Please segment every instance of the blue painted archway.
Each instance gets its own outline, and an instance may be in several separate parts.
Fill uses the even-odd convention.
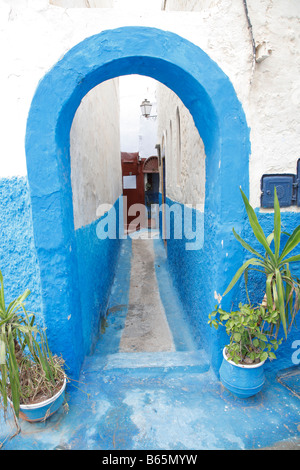
[[[242,256],[241,250],[228,256],[232,225],[238,230],[242,227],[243,209],[239,191],[240,184],[247,194],[248,187],[249,132],[242,107],[228,78],[217,65],[197,46],[175,34],[152,28],[136,27],[125,27],[106,31],[86,39],[71,49],[42,79],[33,98],[28,118],[26,137],[26,153],[35,241],[40,269],[44,315],[52,349],[63,354],[73,376],[78,375],[84,354],[83,347],[82,326],[77,266],[70,172],[70,129],[76,110],[86,93],[101,82],[121,75],[134,74],[147,75],[163,83],[177,94],[189,110],[204,143],[206,152],[205,255],[207,259],[207,271],[204,296],[208,311],[214,304],[213,292],[221,292]],[[219,349],[218,338],[212,334],[210,345],[211,357]]]

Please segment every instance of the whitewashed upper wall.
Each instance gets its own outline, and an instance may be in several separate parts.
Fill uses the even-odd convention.
[[[74,220],[75,229],[89,224],[102,215],[99,211],[99,206],[103,204],[114,204],[122,192],[121,181],[120,137],[119,126],[119,97],[118,78],[104,82],[93,89],[85,96],[76,112],[72,125],[70,136],[71,170],[71,175],[73,198]]]
[[[214,0],[163,0],[163,4],[165,5],[165,9],[171,11],[202,11],[207,8],[210,8],[216,5],[216,1]]]
[[[205,156],[204,145],[195,126],[193,119],[190,113],[175,93],[163,85],[159,84],[157,93],[158,109],[158,139],[161,146],[164,140],[165,149],[166,169],[166,195],[174,201],[189,204],[203,210],[205,199]]]
[[[45,0],[0,0],[0,37],[2,64],[0,75],[1,89],[6,91],[2,96],[0,113],[2,121],[2,152],[0,176],[26,175],[24,141],[27,115],[37,83],[65,52],[86,37],[98,33],[102,30],[134,25],[149,26],[172,31],[200,46],[220,67],[229,77],[245,110],[248,124],[251,129],[250,196],[252,204],[258,208],[260,194],[259,185],[262,173],[281,172],[294,172],[300,146],[299,77],[300,61],[299,57],[300,35],[299,26],[300,4],[299,0],[248,0],[249,15],[253,26],[254,38],[263,56],[266,50],[266,59],[257,64],[252,78],[252,44],[242,0],[214,0],[202,2],[204,6],[198,11],[149,11],[143,13],[141,8],[136,12],[132,9],[73,8],[67,9],[52,6]]]
[[[114,0],[49,0],[49,3],[53,5],[58,6],[65,8],[112,8],[114,3]]]
[[[250,176],[252,200],[255,206],[259,205],[260,176],[265,173],[295,173],[297,161],[300,156],[300,6],[299,0],[278,0],[274,1],[256,0],[248,0],[249,15],[253,25],[253,33],[258,51],[257,60],[263,59],[260,63],[256,63],[252,84],[249,90],[248,104],[246,108],[248,120],[251,130],[251,139],[252,153],[250,163]]]
[[[256,48],[256,60],[254,72],[249,67],[252,61],[251,37],[246,20],[243,0],[167,0],[166,9],[170,11],[191,12],[190,15],[200,15],[208,21],[213,29],[207,36],[207,49],[200,38],[198,44],[212,56],[228,75],[232,81],[246,113],[248,124],[251,129],[250,186],[250,202],[257,208],[260,204],[260,182],[262,174],[283,173],[295,173],[297,161],[300,156],[299,148],[300,143],[300,0],[247,0],[248,12]],[[224,53],[224,59],[220,58],[217,48]],[[221,14],[223,26],[218,22]],[[227,21],[231,17],[231,28]],[[228,33],[232,33],[232,40],[228,37]],[[243,43],[244,51],[239,48]],[[236,62],[240,54],[240,63]],[[220,35],[216,34],[219,27]],[[243,61],[247,59],[248,65]]]

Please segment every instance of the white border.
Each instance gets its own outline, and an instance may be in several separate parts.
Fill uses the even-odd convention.
[[[228,359],[227,358],[225,353],[226,347],[226,345],[223,349],[223,356],[226,361],[231,364],[237,367],[248,369],[252,369],[260,367],[266,362],[264,361],[260,362],[256,364],[246,365],[248,364],[237,364],[234,362]]]

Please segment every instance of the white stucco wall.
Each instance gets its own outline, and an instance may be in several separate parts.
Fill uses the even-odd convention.
[[[119,124],[119,97],[118,78],[104,82],[93,89],[85,96],[76,112],[72,125],[70,136],[71,166],[71,175],[73,198],[74,219],[75,229],[89,224],[102,215],[99,211],[99,206],[103,204],[113,204],[122,192],[121,179],[120,139]]]
[[[187,14],[199,19],[199,35],[196,41],[221,67],[231,80],[243,105],[251,132],[250,183],[250,200],[254,207],[260,207],[260,183],[262,174],[283,173],[296,173],[296,165],[299,157],[300,133],[300,62],[299,58],[300,42],[300,2],[296,0],[247,0],[249,16],[252,26],[256,49],[256,61],[254,71],[252,68],[253,62],[251,38],[242,1],[226,0],[166,0],[166,10],[181,15]],[[294,206],[283,210],[300,210]],[[205,31],[207,25],[211,25],[212,31]],[[231,27],[227,21],[231,17]],[[206,24],[202,23],[205,18]],[[215,33],[219,30],[220,34]]]
[[[202,11],[215,5],[215,0],[163,0],[163,3],[165,10],[170,11]]]
[[[27,115],[37,83],[65,52],[86,37],[106,29],[135,25],[149,26],[175,32],[198,45],[218,64],[229,77],[245,110],[248,124],[251,129],[250,198],[253,205],[258,207],[260,194],[259,184],[262,174],[276,172],[295,172],[300,147],[299,78],[299,59],[300,33],[299,28],[300,4],[298,0],[247,0],[256,45],[267,43],[266,51],[272,51],[262,62],[256,64],[252,77],[252,45],[242,0],[209,0],[196,2],[197,11],[161,11],[157,5],[143,9],[147,3],[115,1],[115,9],[103,8],[73,8],[67,9],[51,5],[45,0],[0,0],[0,36],[2,63],[0,78],[1,89],[6,91],[2,96],[0,113],[2,133],[2,152],[0,177],[26,174],[24,142]]]
[[[257,45],[261,45],[266,51],[267,58],[256,65],[252,84],[249,90],[249,96],[246,108],[248,120],[251,130],[251,137],[252,153],[250,163],[251,201],[255,206],[259,206],[260,178],[264,173],[296,173],[297,160],[300,156],[300,53],[300,2],[296,0],[278,0],[274,2],[262,0],[248,0],[249,14],[252,20],[254,37]]]
[[[163,146],[163,139],[165,143],[166,173],[166,182],[167,196],[173,200],[185,204],[189,204],[203,210],[205,199],[205,154],[204,145],[195,126],[193,119],[190,113],[175,93],[163,85],[159,84],[157,93],[158,107],[158,142]]]
[[[65,8],[112,8],[114,0],[49,0],[49,3],[53,5],[59,6]]]

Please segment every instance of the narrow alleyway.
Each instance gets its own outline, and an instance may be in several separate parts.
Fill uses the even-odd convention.
[[[157,230],[141,230],[130,235],[128,239],[123,241],[115,277],[111,292],[105,320],[103,320],[102,331],[94,352],[103,356],[117,354],[126,360],[136,353],[136,358],[141,358],[143,353],[156,353],[163,352],[167,353],[196,351],[197,347],[188,321],[184,314],[182,306],[174,288],[168,269],[166,253]],[[170,358],[175,356],[171,353]]]
[[[155,256],[154,252],[152,239],[132,239],[132,265],[130,281],[129,306],[124,329],[121,339],[120,346],[120,352],[134,352],[175,351],[173,339],[160,297],[159,290],[155,273],[154,260]]]

